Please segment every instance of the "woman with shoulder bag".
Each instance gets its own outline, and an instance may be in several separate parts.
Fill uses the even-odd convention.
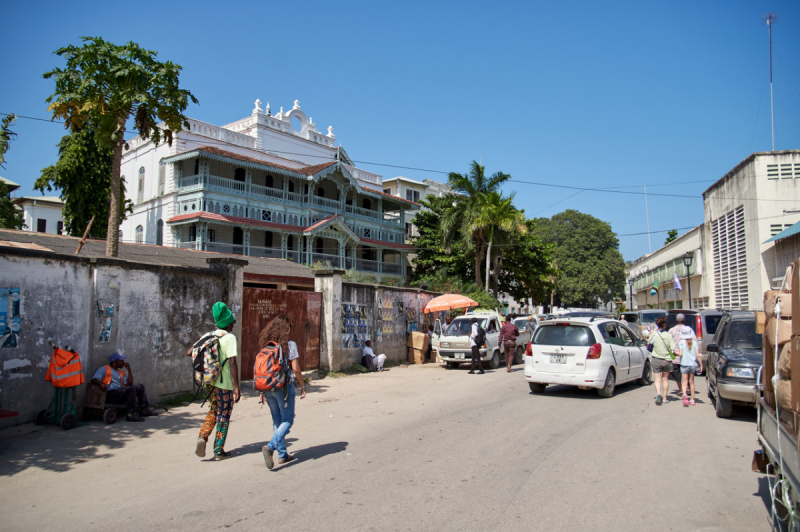
[[[659,317],[656,321],[657,330],[652,333],[649,338],[650,342],[647,347],[651,354],[651,364],[654,376],[654,384],[656,389],[657,395],[655,399],[655,404],[659,406],[670,401],[666,396],[669,389],[669,375],[673,368],[673,351],[675,347],[671,335],[665,331],[666,321],[666,317]]]

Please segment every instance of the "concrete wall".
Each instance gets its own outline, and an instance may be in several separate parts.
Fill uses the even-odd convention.
[[[242,306],[242,261],[220,259],[208,269],[145,265],[114,259],[91,259],[43,252],[2,248],[0,256],[0,288],[20,288],[18,347],[0,348],[0,408],[20,412],[19,417],[0,419],[0,428],[31,421],[37,411],[47,407],[53,395],[52,385],[44,380],[52,350],[48,345],[48,340],[62,347],[69,346],[80,354],[87,383],[97,368],[107,364],[109,354],[119,352],[129,358],[136,382],[145,384],[151,402],[162,396],[192,389],[191,367],[185,352],[200,335],[214,328],[210,309],[216,301],[225,301],[236,314]],[[82,387],[78,396],[82,402]]]
[[[423,313],[426,303],[439,294],[416,289],[349,283],[342,280],[343,271],[339,270],[316,271],[315,290],[323,292],[323,302],[321,330],[321,370],[337,371],[361,360],[364,340],[371,339],[375,354],[385,354],[388,360],[402,362],[407,360],[406,342],[409,330],[425,331],[427,322]]]

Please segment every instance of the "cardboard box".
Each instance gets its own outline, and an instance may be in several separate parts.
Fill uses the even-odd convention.
[[[779,348],[778,373],[782,379],[788,380],[792,378],[792,355],[791,342],[788,342]]]
[[[425,360],[425,353],[424,351],[412,348],[408,348],[408,360],[409,364],[423,364]]]
[[[792,320],[783,318],[779,319],[773,316],[772,318],[769,318],[766,325],[765,336],[771,345],[782,345],[790,341],[792,336]]]
[[[800,337],[794,337],[790,344],[790,352],[788,354],[791,360],[790,364],[792,369],[792,377],[791,381],[793,408],[794,412],[800,412]]]
[[[792,329],[792,335],[800,335],[800,259],[793,264],[793,269],[791,285],[791,290],[794,297],[792,299],[792,316],[798,317],[793,320]]]
[[[755,313],[756,315],[756,334],[765,334],[766,318],[766,313],[762,311],[759,311]]]
[[[409,333],[407,341],[407,347],[412,348],[423,351],[423,352],[427,351],[428,346],[430,338],[426,333],[420,332],[415,332]]]
[[[765,396],[766,398],[768,393],[772,395],[772,400],[769,404],[774,408],[774,388],[772,384],[772,378],[775,374],[774,358],[773,348],[770,344],[767,335],[764,335],[762,343],[762,384],[764,387]]]

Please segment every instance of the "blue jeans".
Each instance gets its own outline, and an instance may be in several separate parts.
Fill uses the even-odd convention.
[[[274,433],[272,438],[268,444],[268,448],[273,451],[277,450],[279,459],[285,459],[288,455],[285,439],[293,423],[295,415],[295,391],[294,384],[290,382],[288,392],[289,392],[287,405],[284,407],[284,393],[283,389],[263,392],[265,399],[270,409],[273,421],[273,429]]]

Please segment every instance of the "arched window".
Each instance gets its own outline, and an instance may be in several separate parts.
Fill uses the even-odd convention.
[[[273,246],[273,233],[268,231],[266,232],[265,233],[265,241],[264,246],[267,248],[272,248]]]
[[[159,219],[157,222],[156,245],[161,246],[163,246],[163,220]]]
[[[245,182],[245,178],[246,174],[245,170],[241,168],[236,168],[234,171],[234,180],[237,181],[241,182]]]
[[[207,211],[211,213],[215,212],[214,211],[214,202],[212,201],[208,201],[206,207],[207,205]]]
[[[268,174],[267,173],[265,183],[267,187],[272,188],[273,188],[274,184],[274,179],[272,175]]]
[[[365,197],[362,201],[362,208],[369,210],[371,209],[371,203],[370,199],[366,198]]]
[[[214,213],[219,214],[220,214],[220,204],[219,202],[215,203],[214,212]]]
[[[289,235],[287,239],[287,249],[289,250],[293,250],[294,246],[294,237],[291,235]]]
[[[321,238],[317,238],[316,241],[316,253],[321,254],[324,252],[324,246],[323,239]]]
[[[316,195],[323,198],[325,197],[325,192],[323,188],[324,187],[318,187]]]
[[[142,244],[144,240],[143,235],[143,227],[144,226],[140,225],[136,227],[135,232],[135,243],[140,244]]]
[[[145,167],[142,167],[139,169],[138,176],[137,203],[141,203],[143,201],[144,193]]]
[[[200,171],[199,166],[199,162],[200,164],[199,158],[194,160],[194,175],[199,175]]]
[[[243,245],[243,230],[239,227],[234,227],[233,232],[233,245]]]

